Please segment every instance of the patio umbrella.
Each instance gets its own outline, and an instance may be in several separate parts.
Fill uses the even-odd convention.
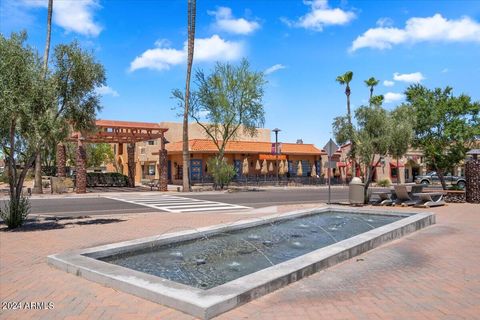
[[[298,161],[297,170],[297,176],[303,176],[302,164],[301,161]]]
[[[288,161],[286,160],[284,160],[284,172],[285,174],[289,172],[289,170]]]
[[[245,177],[246,176],[249,174],[249,165],[247,157],[246,159],[245,157],[242,165],[242,173]]]
[[[284,175],[285,173],[285,168],[284,163],[285,162],[281,161],[279,163],[279,175]]]
[[[274,169],[273,166],[273,162],[270,162],[269,166],[269,170],[271,173]]]
[[[268,173],[268,168],[267,161],[265,160],[263,160],[261,169],[261,173],[265,175]]]
[[[256,170],[258,171],[261,170],[261,166],[259,161],[257,158],[255,169]]]
[[[317,175],[316,171],[316,167],[314,163],[312,166],[311,175],[311,177],[316,177]]]

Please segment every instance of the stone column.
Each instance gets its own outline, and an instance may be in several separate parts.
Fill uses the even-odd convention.
[[[128,164],[127,162],[128,168],[128,186],[131,187],[135,187],[135,173],[136,175],[135,169],[136,171],[135,164],[135,143],[129,143],[127,146],[127,158]]]
[[[86,165],[86,150],[83,142],[83,138],[79,137],[77,141],[76,168],[76,193],[86,193],[87,182]]]
[[[168,156],[167,151],[165,148],[165,140],[162,134],[161,143],[161,148],[159,152],[159,177],[160,175],[159,182],[159,191],[168,191]]]
[[[466,162],[465,165],[466,190],[466,201],[470,203],[480,203],[480,159],[473,159]]]
[[[57,173],[57,177],[61,177],[65,178],[66,176],[66,150],[65,145],[61,142],[57,144],[56,153]]]

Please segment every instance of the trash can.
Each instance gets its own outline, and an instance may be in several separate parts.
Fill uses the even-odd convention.
[[[349,200],[350,204],[355,205],[363,205],[364,203],[364,183],[362,183],[361,179],[357,177],[354,177],[351,181],[349,185]]]

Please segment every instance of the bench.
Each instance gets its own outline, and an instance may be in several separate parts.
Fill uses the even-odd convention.
[[[415,193],[414,196],[419,198],[418,203],[413,207],[430,208],[428,207],[442,206],[446,204],[443,200],[444,193],[442,192],[426,192],[422,193]]]

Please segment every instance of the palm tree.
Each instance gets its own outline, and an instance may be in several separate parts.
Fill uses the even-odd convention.
[[[48,67],[48,60],[50,47],[51,33],[51,25],[53,6],[53,0],[48,1],[47,25],[46,42],[44,54],[43,59],[43,79],[45,80],[47,75]],[[35,169],[35,185],[33,189],[33,193],[39,193],[39,194],[43,193],[42,180],[42,174],[41,157],[40,146],[36,152]]]
[[[373,96],[374,87],[378,85],[379,84],[379,80],[378,80],[373,77],[368,78],[370,79],[364,80],[364,82],[366,85],[366,86],[370,88],[370,97],[369,102],[371,106],[371,100]]]
[[[351,116],[350,99],[351,90],[350,89],[350,83],[353,77],[353,71],[346,71],[343,75],[337,76],[336,81],[340,83],[341,85],[345,85],[345,94],[347,98],[347,114],[349,129],[351,148],[350,154],[353,166],[352,167],[353,175],[356,176],[356,171],[355,152],[353,134],[352,120]]]
[[[186,85],[185,100],[184,104],[183,127],[183,192],[190,192],[189,165],[189,155],[188,132],[188,122],[190,99],[190,87],[191,71],[193,62],[194,48],[195,30],[196,8],[196,0],[188,0],[188,13],[187,11],[188,19],[188,47],[187,68]]]

